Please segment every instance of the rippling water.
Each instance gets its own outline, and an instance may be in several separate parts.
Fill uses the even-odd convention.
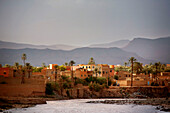
[[[167,112],[160,111],[155,109],[155,106],[147,105],[132,105],[134,104],[128,105],[122,105],[112,104],[92,103],[86,103],[87,101],[104,100],[115,100],[113,99],[75,99],[73,100],[69,100],[51,101],[47,101],[47,104],[40,105],[36,105],[35,107],[24,108],[20,109],[12,109],[7,111],[10,113],[46,113],[165,113]]]

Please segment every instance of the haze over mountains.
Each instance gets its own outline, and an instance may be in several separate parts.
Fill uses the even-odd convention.
[[[28,54],[27,55],[27,61],[25,62],[30,62],[31,64],[35,66],[40,66],[44,61],[46,64],[55,63],[60,64],[60,65],[70,61],[70,60],[74,60],[77,64],[87,64],[90,57],[94,57],[96,63],[101,64],[101,63],[106,64],[124,64],[124,62],[128,62],[128,59],[133,56],[134,57],[139,61],[145,64],[147,64],[151,62],[156,62],[160,61],[162,63],[170,63],[170,51],[169,53],[170,47],[170,37],[166,37],[164,38],[152,39],[140,38],[136,38],[131,41],[127,40],[123,40],[115,42],[104,44],[90,45],[92,46],[78,48],[74,46],[70,46],[70,47],[66,45],[54,46],[52,49],[52,46],[35,45],[23,44],[19,44],[1,41],[0,42],[0,64],[4,64],[2,65],[8,64],[12,65],[16,62],[18,62],[22,65],[21,55],[24,53]],[[121,45],[125,45],[123,48]],[[122,47],[122,48],[116,48],[118,47]],[[59,48],[60,50],[57,49]]]
[[[131,40],[118,40],[120,41],[109,42],[111,43],[98,44],[94,44],[89,46],[89,47],[93,47],[104,48],[116,47],[121,48],[127,45],[130,41]]]
[[[61,44],[51,45],[38,45],[26,44],[16,43],[10,42],[0,41],[0,48],[15,49],[22,49],[26,48],[39,49],[45,49],[49,48],[47,49],[62,50],[71,50],[77,48],[78,48],[78,46],[74,46]]]

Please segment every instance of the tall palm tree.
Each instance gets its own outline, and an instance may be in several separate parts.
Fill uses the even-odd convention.
[[[124,62],[125,67],[126,67],[128,63],[126,62]]]
[[[140,74],[142,71],[143,70],[142,63],[138,62],[134,62],[134,66],[133,67],[135,72],[136,70],[136,74]]]
[[[92,56],[89,60],[89,63],[87,64],[95,64],[94,58]]]
[[[156,69],[155,78],[157,83],[157,79],[158,67],[160,63],[158,62],[159,63],[155,63],[154,65]]]
[[[24,53],[21,58],[22,58],[24,65],[25,67],[25,61],[27,58],[26,54]]]
[[[63,64],[66,66],[68,66],[68,63],[66,62]]]
[[[96,75],[96,79],[97,77],[98,69],[96,68],[95,67],[94,71]]]
[[[134,62],[137,60],[133,57],[132,56],[129,60],[129,61],[131,64],[131,86],[133,86],[133,68]]]
[[[72,59],[69,63],[70,66],[72,67],[75,63]],[[71,78],[73,81],[73,69],[71,69]]]
[[[14,64],[13,76],[15,77],[16,76],[16,72],[19,68],[19,64],[20,63],[16,62]]]
[[[22,76],[21,84],[24,84],[25,82],[24,78],[25,76],[25,61],[27,58],[25,53],[23,54],[22,55],[21,59],[22,59],[24,64],[24,68]]]
[[[28,78],[30,78],[30,74],[32,67],[30,64],[31,63],[26,63],[26,69],[28,73]]]
[[[57,71],[59,70],[59,66],[57,65],[53,66],[55,67],[55,83],[58,77],[57,76]]]

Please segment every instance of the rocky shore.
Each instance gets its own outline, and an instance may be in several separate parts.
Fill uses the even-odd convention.
[[[0,112],[1,112],[8,109],[15,108],[25,108],[37,105],[38,104],[46,104],[46,101],[58,100],[60,99],[52,98],[48,98],[50,97],[44,98],[46,97],[0,97]]]
[[[163,111],[165,111],[170,112],[170,99],[168,98],[153,98],[149,99],[121,99],[123,100],[119,99],[121,100],[114,99],[116,100],[112,100],[96,101],[89,101],[86,103],[96,103],[111,104],[117,104],[121,105],[124,104],[128,104],[143,105],[150,105],[157,106],[156,109]]]

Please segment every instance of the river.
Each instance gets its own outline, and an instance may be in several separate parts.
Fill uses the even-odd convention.
[[[100,100],[98,99],[75,99],[71,100],[65,100],[51,101],[47,101],[47,104],[35,105],[37,106],[26,108],[16,108],[5,111],[5,113],[167,113],[167,112],[156,110],[156,106],[146,105],[138,105],[130,104],[123,105],[111,104],[93,103],[86,103],[87,101],[91,101]],[[102,100],[115,100],[113,99],[99,99]]]

